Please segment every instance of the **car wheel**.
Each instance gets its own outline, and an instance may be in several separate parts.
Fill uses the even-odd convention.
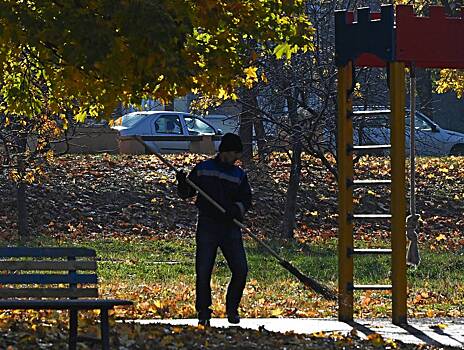
[[[456,144],[458,145],[454,145],[450,152],[450,155],[459,156],[464,156],[464,144]]]

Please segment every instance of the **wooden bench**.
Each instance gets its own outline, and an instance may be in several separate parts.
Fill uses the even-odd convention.
[[[131,300],[103,299],[98,298],[96,251],[92,249],[82,248],[37,248],[15,247],[0,247],[0,309],[69,310],[69,349],[76,349],[78,330],[78,311],[100,309],[102,349],[109,349],[109,322],[108,311],[119,305],[132,305]]]

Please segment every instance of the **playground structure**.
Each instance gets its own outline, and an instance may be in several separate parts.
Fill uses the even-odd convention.
[[[354,290],[392,290],[392,322],[398,325],[407,323],[406,205],[405,128],[406,91],[405,80],[407,67],[464,69],[464,8],[459,17],[447,17],[442,6],[430,6],[428,17],[415,16],[411,5],[396,5],[396,15],[394,5],[382,5],[380,13],[371,13],[368,7],[359,9],[355,13],[348,11],[336,11],[335,16],[336,38],[336,63],[338,70],[338,122],[337,149],[339,201],[339,241],[338,245],[339,269],[338,283],[339,291],[339,304],[338,319],[345,322],[353,320]],[[389,145],[353,145],[353,116],[380,113],[387,111],[352,111],[352,95],[355,84],[355,66],[360,67],[383,67],[387,69],[390,103],[390,109],[391,141]],[[391,255],[391,285],[359,285],[354,283],[354,256],[367,254],[382,255]],[[353,222],[360,220],[391,220],[391,249],[356,249],[353,237]],[[383,180],[353,179],[353,153],[374,151],[390,149],[391,165],[391,178]],[[354,214],[353,186],[391,186],[391,194],[390,213],[372,213]]]

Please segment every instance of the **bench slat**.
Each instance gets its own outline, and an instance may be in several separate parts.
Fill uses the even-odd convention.
[[[34,309],[38,310],[49,309],[75,309],[79,310],[90,309],[111,309],[115,306],[129,305],[133,305],[133,302],[128,300],[112,299],[68,299],[64,300],[0,300],[0,309]]]
[[[97,270],[97,261],[0,261],[0,270],[30,270],[28,271],[37,270],[51,271],[82,270]]]
[[[86,297],[98,297],[98,288],[0,288],[0,298],[25,298],[32,297],[47,298],[45,297],[54,298],[67,297],[71,298],[73,297],[77,298]]]
[[[21,247],[6,247],[0,248],[0,257],[96,257],[96,253],[94,249],[82,248],[59,248],[51,247],[43,248]]]
[[[97,274],[30,274],[10,274],[8,275],[0,275],[0,284],[61,284],[59,283],[75,284],[79,283],[81,284],[90,283],[97,284]]]

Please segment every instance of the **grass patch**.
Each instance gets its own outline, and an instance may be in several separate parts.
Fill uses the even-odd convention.
[[[127,297],[139,302],[139,307],[133,311],[132,317],[194,317],[195,245],[193,239],[145,240],[99,239],[82,241],[54,241],[45,236],[31,241],[31,245],[87,246],[96,249],[99,259],[99,272],[101,279],[101,289],[105,295],[116,297]],[[253,241],[245,241],[250,270],[242,305],[242,313],[249,317],[270,317],[275,316],[298,317],[336,317],[336,304],[324,300],[308,290]],[[464,254],[454,252],[423,250],[421,266],[408,269],[409,298],[408,302],[409,312],[412,316],[464,316],[463,302],[464,298]],[[336,289],[337,285],[337,250],[334,242],[321,243],[316,246],[303,246],[299,244],[275,241],[270,243],[275,250],[304,273]],[[390,256],[360,256],[355,258],[355,284],[390,284]],[[385,317],[391,314],[391,294],[387,292],[355,292],[356,317]],[[230,274],[226,261],[219,252],[212,282],[215,314],[219,316],[224,314],[224,297]]]

